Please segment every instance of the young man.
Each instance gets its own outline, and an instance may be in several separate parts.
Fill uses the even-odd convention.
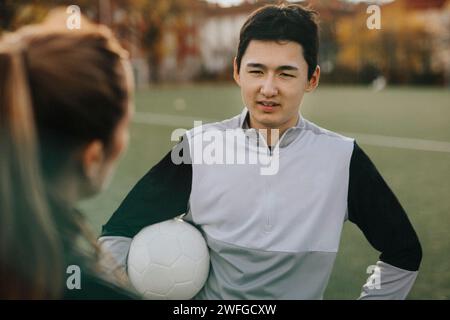
[[[223,122],[205,125],[188,131],[180,144],[140,180],[104,227],[100,241],[124,266],[132,237],[143,227],[186,213],[186,219],[198,226],[204,234],[210,250],[211,266],[209,278],[197,298],[204,299],[321,299],[326,288],[338,248],[343,223],[347,220],[357,224],[373,247],[382,252],[377,264],[380,283],[371,287],[369,281],[364,287],[360,298],[391,299],[404,299],[413,285],[421,259],[421,248],[417,236],[400,204],[367,156],[353,140],[321,128],[302,117],[299,110],[304,94],[315,89],[319,83],[320,69],[317,64],[318,30],[314,12],[297,5],[272,5],[261,8],[252,14],[242,28],[238,50],[234,65],[234,77],[241,90],[245,107],[240,115]],[[238,144],[225,143],[224,153],[264,159],[266,165],[278,161],[272,171],[262,173],[262,163],[224,164],[219,161],[199,161],[198,154],[205,155],[205,134],[217,138],[229,131],[233,132]],[[180,154],[185,161],[178,161]]]

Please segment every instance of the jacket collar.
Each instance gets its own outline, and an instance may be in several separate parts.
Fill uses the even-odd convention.
[[[279,144],[280,148],[286,147],[294,141],[298,137],[302,130],[305,126],[305,120],[301,114],[299,114],[299,118],[296,125],[286,130],[280,138]],[[241,113],[239,119],[239,127],[245,131],[246,135],[253,136],[257,133],[255,129],[249,127],[249,110],[245,107]]]

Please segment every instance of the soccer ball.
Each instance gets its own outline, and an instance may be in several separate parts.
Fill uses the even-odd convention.
[[[128,275],[132,284],[138,292],[142,294],[145,299],[160,299],[181,300],[193,298],[202,288],[208,276],[210,260],[207,245],[202,235],[196,228],[180,219],[173,219],[149,226],[143,229],[133,238],[128,257]]]

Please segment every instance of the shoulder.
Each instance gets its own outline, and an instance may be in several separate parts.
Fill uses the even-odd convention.
[[[84,272],[81,276],[81,280],[80,287],[72,289],[65,288],[63,299],[68,300],[130,300],[139,299],[138,295],[124,288],[118,286],[100,277],[89,272]]]
[[[341,159],[345,162],[349,162],[354,149],[355,139],[321,127],[308,120],[303,119],[303,136],[302,141],[304,141],[304,145],[309,146],[309,151],[320,155],[334,160]]]
[[[207,132],[226,132],[224,131],[240,128],[241,115],[238,115],[231,118],[221,121],[210,123],[204,124],[200,126],[194,128],[187,131],[186,134],[189,140],[194,139],[194,138]]]
[[[306,119],[303,119],[304,125],[304,130],[310,134],[315,136],[320,139],[326,139],[331,140],[336,142],[340,142],[353,145],[354,141],[354,138],[348,137],[333,131],[324,128]]]

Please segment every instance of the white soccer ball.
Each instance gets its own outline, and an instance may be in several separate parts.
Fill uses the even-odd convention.
[[[133,238],[128,257],[128,275],[132,284],[138,292],[142,294],[145,299],[160,299],[181,300],[193,298],[202,288],[208,276],[210,260],[207,245],[202,235],[196,228],[180,219],[173,219],[149,226],[143,229]]]

